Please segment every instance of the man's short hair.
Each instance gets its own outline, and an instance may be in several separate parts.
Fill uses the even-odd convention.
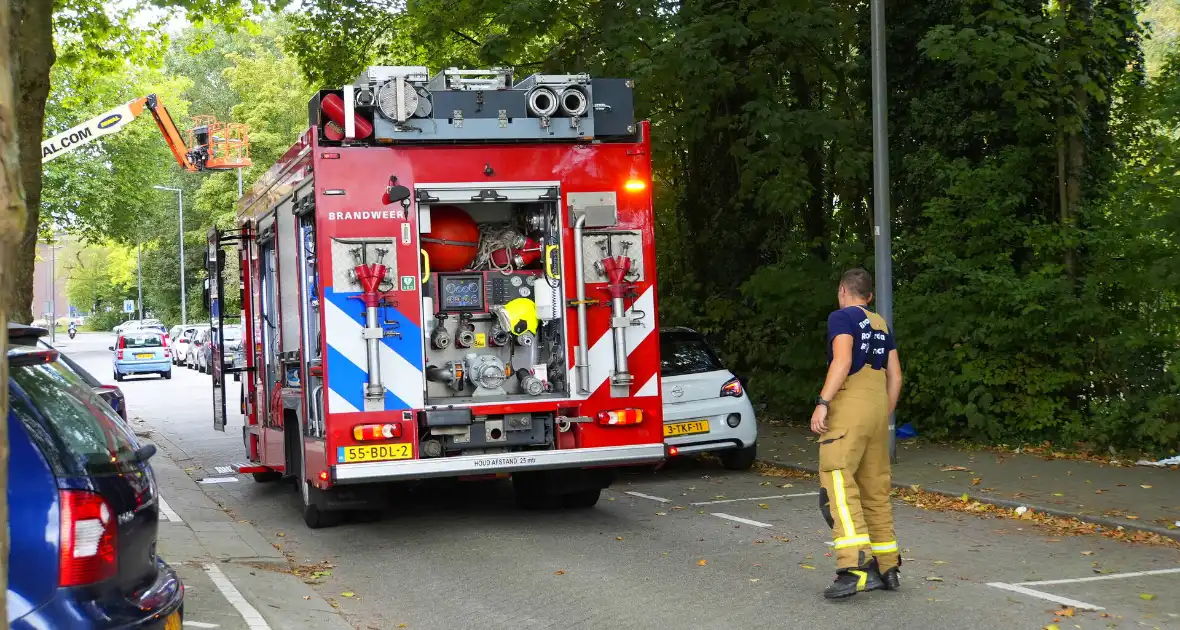
[[[855,295],[862,298],[868,298],[872,295],[873,287],[873,280],[871,275],[863,268],[855,268],[847,271],[841,277],[840,285]]]

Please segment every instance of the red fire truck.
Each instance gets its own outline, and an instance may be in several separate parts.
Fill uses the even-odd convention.
[[[226,430],[226,374],[241,382],[242,435],[248,462],[237,466],[260,482],[293,476],[301,489],[303,515],[310,528],[335,524],[344,510],[378,510],[388,482],[444,477],[511,476],[517,500],[523,507],[593,507],[618,467],[658,463],[666,457],[662,431],[649,123],[635,121],[631,80],[536,74],[515,82],[510,69],[446,70],[430,77],[425,67],[369,67],[350,86],[317,92],[309,102],[310,128],[239,202],[235,229],[210,232],[208,301],[216,332],[223,319],[227,251],[234,251],[240,272],[244,359],[232,363],[213,342],[215,428]]]

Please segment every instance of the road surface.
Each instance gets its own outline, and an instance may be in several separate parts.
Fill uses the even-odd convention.
[[[304,576],[321,598],[356,628],[791,628],[826,629],[997,628],[1165,628],[1180,627],[1180,552],[1089,537],[1055,539],[1015,521],[930,512],[895,502],[896,528],[904,559],[902,591],[868,593],[840,602],[825,601],[820,593],[834,576],[828,532],[817,509],[815,481],[730,472],[710,463],[684,459],[656,473],[625,474],[592,511],[526,512],[513,508],[508,482],[480,482],[402,489],[382,520],[311,531],[303,525],[292,483],[258,483],[225,467],[243,459],[241,420],[236,417],[237,383],[226,394],[231,417],[225,434],[212,430],[211,377],[178,366],[171,381],[150,377],[123,382],[133,425],[163,447],[166,457],[235,522],[247,521]],[[58,345],[101,380],[110,379],[109,335],[91,334]],[[189,572],[197,579],[211,579],[204,570]],[[234,583],[249,583],[249,574],[238,574]]]

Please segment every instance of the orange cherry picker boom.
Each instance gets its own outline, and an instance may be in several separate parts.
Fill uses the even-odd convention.
[[[194,117],[195,126],[189,131],[187,144],[182,138],[168,110],[159,101],[156,95],[152,94],[132,100],[42,142],[43,164],[101,137],[117,132],[140,116],[145,109],[150,112],[177,162],[184,170],[192,172],[228,170],[250,166],[248,130],[245,124],[218,122],[214,116],[203,115]]]

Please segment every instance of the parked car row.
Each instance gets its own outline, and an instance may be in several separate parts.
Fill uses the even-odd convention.
[[[217,333],[215,329],[209,325],[176,325],[169,332],[173,348],[172,363],[207,373],[209,369],[212,356],[213,340]],[[233,365],[235,355],[240,354],[242,338],[240,325],[223,325],[224,336],[222,357],[225,368]]]
[[[7,485],[9,552],[7,594],[8,627],[19,630],[38,628],[144,628],[180,630],[183,624],[184,586],[176,573],[156,552],[159,509],[157,485],[149,462],[157,447],[141,443],[127,425],[125,401],[117,386],[104,386],[43,339],[49,332],[43,328],[8,324],[8,478],[21,480]]]
[[[157,319],[145,319],[141,320],[130,320],[115,326],[112,332],[119,334],[139,329],[155,329],[162,333],[166,332],[167,329],[161,321]]]

